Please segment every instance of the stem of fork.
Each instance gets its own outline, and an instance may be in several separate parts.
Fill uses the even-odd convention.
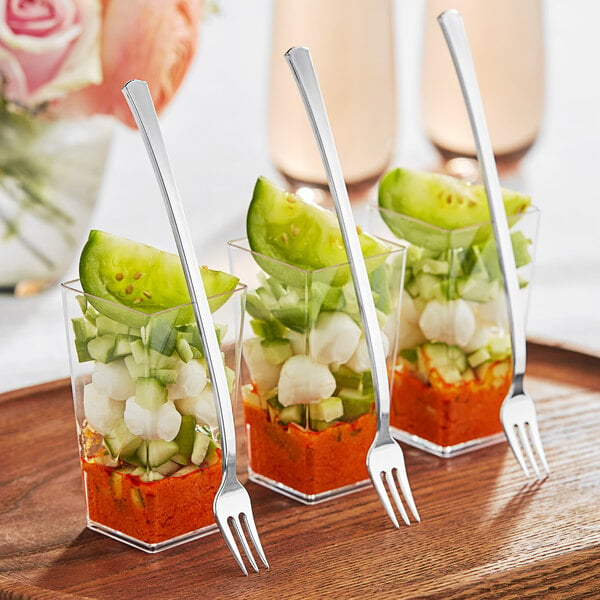
[[[369,355],[372,373],[380,430],[384,427],[389,431],[390,395],[385,355],[375,307],[372,297],[368,276],[339,159],[317,77],[308,47],[293,47],[284,54],[297,85],[323,162],[349,262]]]
[[[485,185],[501,270],[503,276],[512,349],[513,373],[524,374],[526,363],[526,346],[524,317],[520,299],[518,278],[510,234],[506,217],[498,175],[473,61],[461,14],[453,8],[442,13],[438,18],[439,23],[448,45],[460,83],[469,117]]]

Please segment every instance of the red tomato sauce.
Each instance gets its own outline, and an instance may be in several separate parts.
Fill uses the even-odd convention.
[[[99,463],[82,460],[82,469],[87,501],[89,518],[93,521],[146,543],[159,543],[181,535],[201,529],[214,523],[213,502],[217,490],[221,482],[221,461],[178,477],[168,477],[154,482],[143,482],[139,477],[123,473]]]
[[[508,391],[511,379],[511,370],[506,368],[506,360],[490,366],[482,377],[451,384],[445,382],[434,369],[430,372],[430,382],[425,382],[413,371],[407,368],[395,369],[394,374],[390,419],[392,426],[441,446],[451,446],[489,436],[501,432],[502,428],[499,416],[500,407]]]
[[[376,425],[376,418],[374,414],[364,414],[351,423],[338,423],[320,432],[307,430],[294,423],[283,425],[270,421],[267,412],[245,402],[244,408],[250,467],[256,473],[285,485],[306,495],[314,495],[351,485],[369,479],[366,467],[366,455],[375,435]]]

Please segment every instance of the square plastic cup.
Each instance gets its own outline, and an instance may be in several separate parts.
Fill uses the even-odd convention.
[[[217,531],[213,511],[213,501],[222,477],[218,425],[212,390],[199,333],[190,304],[149,315],[84,293],[77,279],[62,285],[64,310],[69,349],[73,398],[86,505],[88,527],[146,552],[157,552]],[[227,372],[232,402],[238,398],[241,346],[246,287],[239,284],[234,291],[209,298]]]
[[[504,289],[492,227],[489,222],[454,230],[445,229],[378,207],[371,207],[369,221],[370,230],[382,235],[393,232],[399,240],[408,245],[407,257],[390,420],[393,435],[399,440],[441,457],[450,457],[504,440],[499,414],[501,405],[508,391],[512,376],[511,345]],[[522,291],[521,300],[526,313],[531,279],[539,212],[535,207],[526,212],[509,218],[511,237]]]
[[[370,483],[366,465],[366,455],[375,435],[376,419],[370,363],[357,302],[348,263],[312,271],[305,270],[251,251],[246,238],[229,242],[232,272],[245,280],[249,287],[246,308],[253,335],[244,340],[243,353],[246,370],[242,391],[249,460],[249,478],[256,483],[301,502],[310,504],[334,498],[359,489]],[[405,247],[391,243],[389,253],[366,258],[366,263],[382,330],[390,372],[396,362],[396,338],[405,259]]]

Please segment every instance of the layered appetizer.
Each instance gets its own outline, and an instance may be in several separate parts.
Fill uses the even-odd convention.
[[[251,278],[246,306],[253,335],[243,343],[243,355],[249,374],[243,392],[250,479],[305,503],[317,502],[352,490],[368,482],[366,456],[375,434],[376,420],[370,362],[347,257],[335,214],[278,188],[261,177],[257,182],[247,216],[247,240],[230,242],[234,272]],[[387,243],[359,230],[359,235],[383,334],[386,352],[390,366],[395,363],[395,333],[405,257],[403,247]]]
[[[502,430],[499,415],[500,406],[506,395],[511,381],[511,345],[503,283],[490,217],[485,189],[482,185],[472,185],[445,175],[397,169],[386,174],[379,186],[379,213],[387,227],[408,246],[398,343],[398,358],[394,371],[391,424],[399,438],[443,456],[448,456],[493,441]],[[522,288],[527,288],[532,257],[532,243],[537,224],[537,212],[526,195],[503,189],[503,200],[510,227],[513,250]]]
[[[213,500],[221,481],[221,459],[216,411],[204,352],[178,256],[101,231],[92,231],[80,257],[80,280],[63,285],[68,334],[70,339],[73,389],[89,527],[150,552],[214,531]],[[201,274],[213,314],[233,398],[235,394],[240,352],[236,352],[244,292],[235,276],[201,267]]]

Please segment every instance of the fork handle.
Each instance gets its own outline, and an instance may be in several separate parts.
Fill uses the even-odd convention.
[[[517,385],[525,372],[526,360],[526,342],[524,318],[519,291],[519,284],[514,255],[494,156],[488,130],[474,65],[462,17],[457,10],[451,9],[442,13],[438,19],[449,48],[459,80],[467,108],[477,150],[477,155],[482,171],[499,258],[499,263],[503,277],[511,339],[513,370],[513,376]]]
[[[323,162],[348,257],[360,312],[362,319],[372,370],[376,405],[380,423],[385,431],[389,430],[390,397],[385,355],[378,321],[367,272],[347,191],[327,114],[318,81],[308,48],[304,47],[293,47],[284,54],[300,92]]]
[[[224,476],[230,468],[235,473],[236,456],[235,430],[233,414],[226,375],[207,297],[199,272],[197,259],[168,157],[155,108],[146,82],[139,80],[132,80],[123,87],[123,92],[141,134],[152,164],[163,197],[187,284],[194,313],[207,359],[207,364],[212,384],[221,436],[223,470]]]

